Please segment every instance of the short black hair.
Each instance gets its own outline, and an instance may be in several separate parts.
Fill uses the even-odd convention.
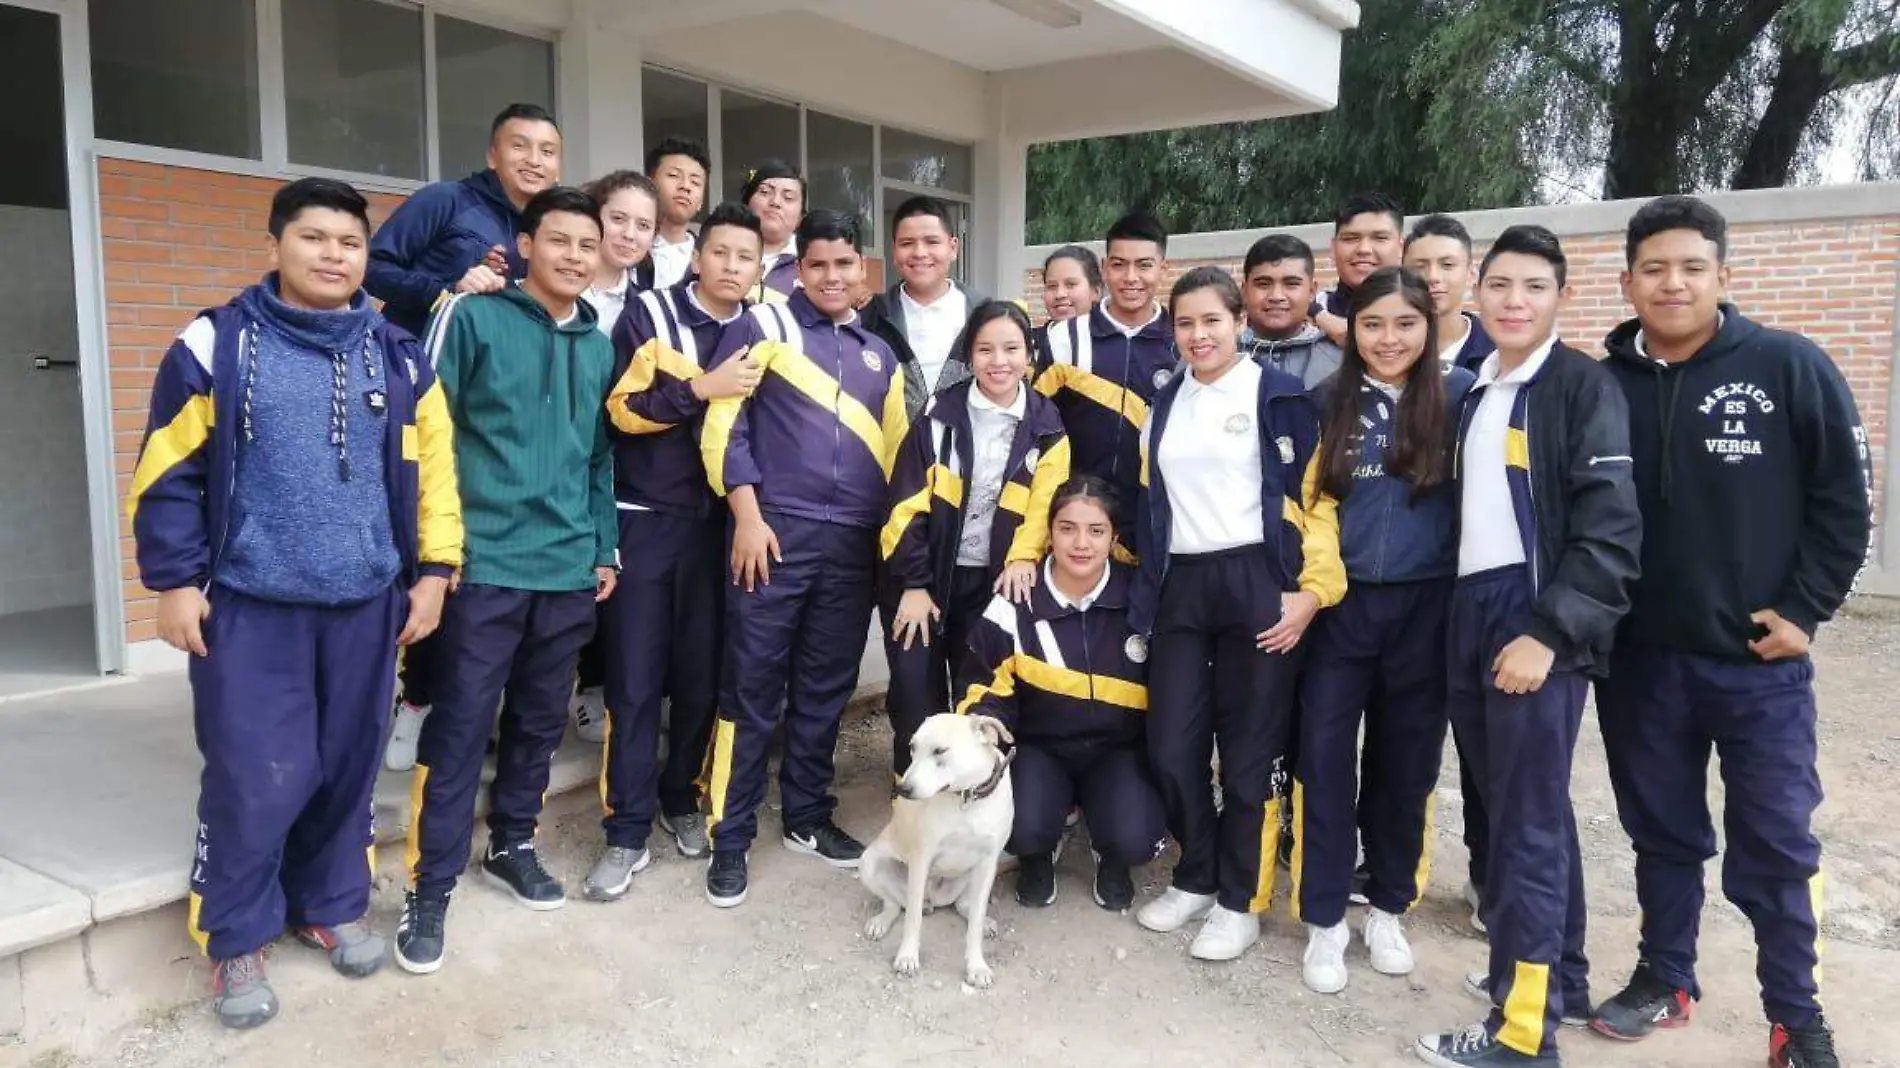
[[[947,203],[936,197],[920,195],[907,198],[894,211],[891,224],[891,240],[895,240],[897,231],[902,222],[908,219],[927,216],[941,220],[947,234],[955,236],[956,232],[951,211]]]
[[[1413,225],[1405,240],[1405,246],[1408,250],[1414,241],[1427,237],[1441,237],[1453,239],[1460,243],[1469,257],[1474,246],[1469,233],[1463,224],[1451,216],[1443,214],[1431,214],[1418,219]]]
[[[1508,227],[1498,236],[1487,251],[1480,266],[1479,276],[1481,281],[1499,254],[1512,253],[1542,258],[1554,266],[1556,283],[1560,288],[1567,283],[1567,259],[1557,235],[1546,227],[1533,224],[1521,224]]]
[[[291,182],[281,187],[273,197],[268,222],[268,231],[273,238],[280,238],[286,226],[306,210],[314,208],[330,209],[352,215],[362,223],[366,236],[370,229],[367,199],[348,183],[331,178],[305,177]]]
[[[539,105],[528,103],[511,103],[496,115],[491,124],[491,141],[507,122],[519,120],[547,123],[554,126],[558,133],[559,127],[552,113],[547,109]]]
[[[1105,238],[1104,249],[1117,240],[1145,241],[1155,243],[1164,255],[1167,251],[1168,233],[1161,221],[1153,213],[1143,210],[1136,210],[1123,215],[1108,228]]]
[[[669,136],[662,139],[648,150],[645,157],[645,171],[650,177],[657,172],[662,161],[669,156],[685,156],[693,160],[709,175],[711,170],[710,156],[704,144],[696,139],[674,136]]]
[[[1643,205],[1631,217],[1627,226],[1625,247],[1626,265],[1633,266],[1639,246],[1647,239],[1663,232],[1680,229],[1693,230],[1716,245],[1718,263],[1725,262],[1728,245],[1726,219],[1717,209],[1697,197],[1682,195],[1664,195],[1656,198]]]
[[[1301,239],[1289,234],[1272,234],[1257,240],[1249,249],[1244,260],[1241,274],[1244,279],[1257,267],[1266,264],[1296,260],[1302,262],[1309,277],[1315,273],[1315,258],[1311,247]]]
[[[581,190],[570,186],[554,186],[535,194],[523,208],[517,230],[519,234],[534,235],[545,216],[557,212],[577,214],[590,218],[603,229],[598,202]]]
[[[763,240],[760,219],[744,203],[728,201],[716,205],[700,226],[698,244],[703,244],[716,227],[731,227],[744,229]]]
[[[1067,259],[1075,261],[1080,266],[1090,287],[1099,294],[1104,288],[1104,284],[1099,259],[1093,251],[1081,245],[1070,244],[1058,248],[1047,257],[1043,268],[1045,279],[1049,268],[1058,260]]]
[[[743,185],[739,203],[747,205],[765,181],[777,179],[794,179],[798,184],[802,200],[806,192],[806,180],[796,166],[782,159],[774,157],[766,159],[748,172],[746,180]]]
[[[1404,212],[1396,200],[1380,192],[1365,192],[1351,196],[1341,208],[1335,219],[1335,232],[1356,217],[1367,214],[1382,214],[1391,218],[1395,230],[1404,232]]]
[[[827,209],[817,209],[805,214],[796,231],[796,241],[799,258],[803,260],[811,243],[822,241],[847,241],[855,251],[862,252],[862,232],[858,218],[853,214]]]
[[[1120,509],[1120,495],[1114,485],[1100,476],[1089,474],[1078,474],[1072,476],[1057,488],[1052,498],[1048,515],[1049,524],[1053,527],[1056,516],[1069,504],[1079,500],[1096,502],[1109,519],[1111,533],[1116,529],[1115,517]]]

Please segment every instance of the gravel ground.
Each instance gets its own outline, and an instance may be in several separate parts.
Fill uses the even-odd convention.
[[[98,1040],[86,1056],[63,1049],[0,1052],[37,1068],[203,1068],[214,1065],[793,1066],[1232,1064],[1304,1066],[1405,1064],[1414,1034],[1475,1021],[1481,1007],[1462,992],[1460,976],[1484,963],[1485,945],[1463,929],[1461,810],[1448,746],[1430,894],[1409,922],[1419,967],[1407,980],[1375,975],[1355,939],[1350,988],[1335,998],[1309,994],[1298,979],[1304,933],[1277,908],[1259,947],[1237,964],[1207,965],[1186,958],[1186,937],[1158,937],[1092,905],[1086,887],[1087,850],[1076,843],[1065,853],[1058,905],[1034,914],[1016,907],[1005,876],[992,911],[1002,929],[989,951],[997,986],[981,993],[960,983],[961,920],[946,912],[926,920],[923,973],[906,981],[889,970],[895,939],[872,945],[858,932],[875,907],[853,878],[778,848],[776,813],[765,814],[748,905],[722,913],[702,900],[702,868],[663,845],[627,900],[606,907],[575,900],[560,912],[531,914],[471,879],[450,911],[448,963],[438,975],[417,979],[392,970],[355,984],[332,975],[320,958],[289,943],[277,947],[271,970],[285,1009],[274,1024],[247,1035],[221,1033],[206,1001],[148,1014],[144,1024]],[[1845,1065],[1900,1065],[1900,1018],[1887,1015],[1900,966],[1900,832],[1890,810],[1900,749],[1894,694],[1900,691],[1900,603],[1859,601],[1819,644],[1823,774],[1829,797],[1818,821],[1827,852],[1826,987]],[[1693,1026],[1629,1048],[1567,1032],[1563,1052],[1572,1066],[1761,1064],[1765,1048],[1748,925],[1719,895],[1719,861],[1711,865],[1702,940],[1704,995]],[[1615,818],[1597,732],[1585,729],[1573,784],[1586,857],[1596,997],[1619,987],[1633,959],[1636,917],[1629,849]],[[880,719],[848,723],[839,753],[842,824],[868,838],[883,821],[888,733]],[[585,792],[555,802],[541,839],[551,867],[576,888],[595,847],[596,816]],[[389,881],[376,894],[376,920],[391,931],[401,892]],[[1143,899],[1161,889],[1170,857],[1140,875]]]

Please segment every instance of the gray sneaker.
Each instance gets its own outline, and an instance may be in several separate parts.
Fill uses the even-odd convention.
[[[332,926],[303,926],[295,929],[295,937],[304,945],[326,952],[335,970],[346,977],[361,978],[376,972],[387,959],[386,941],[361,920]]]
[[[687,814],[678,816],[661,815],[657,821],[660,828],[673,837],[680,856],[688,858],[704,858],[711,853],[705,817],[699,811]]]
[[[651,859],[648,849],[607,846],[602,851],[583,883],[583,896],[590,901],[607,902],[621,899],[630,889],[634,875],[648,867]]]
[[[216,962],[214,969],[215,1005],[219,1022],[228,1028],[247,1029],[259,1026],[274,1018],[278,1010],[278,1002],[265,977],[262,953],[256,952]]]

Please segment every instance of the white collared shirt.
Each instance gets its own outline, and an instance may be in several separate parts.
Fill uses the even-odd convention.
[[[693,308],[701,314],[723,326],[735,321],[746,311],[743,302],[736,306],[732,314],[726,317],[722,318],[714,314],[702,303],[697,294],[699,282],[686,288],[686,295]]]
[[[1110,302],[1109,298],[1104,298],[1100,305],[1103,312],[1110,322],[1127,337],[1132,339],[1163,316],[1163,308],[1159,303],[1155,304],[1148,320],[1138,326],[1130,327],[1114,316],[1110,309]]]
[[[1171,513],[1170,552],[1181,554],[1207,553],[1263,542],[1265,535],[1262,493],[1260,428],[1256,426],[1262,370],[1256,361],[1243,357],[1213,382],[1206,384],[1187,371],[1169,416],[1167,428],[1153,460],[1165,480]]]
[[[1072,600],[1064,594],[1053,579],[1053,558],[1045,558],[1042,580],[1051,597],[1059,606],[1085,612],[1090,610],[1105,590],[1113,569],[1105,565],[1102,575],[1093,588],[1078,601]]]
[[[1439,361],[1442,368],[1448,368],[1454,365],[1458,357],[1472,334],[1472,324],[1469,316],[1461,312],[1460,317],[1465,326],[1464,332],[1454,341],[1442,347],[1439,352]]]
[[[1475,388],[1483,391],[1462,445],[1461,532],[1459,542],[1458,575],[1462,577],[1526,562],[1507,474],[1507,443],[1510,414],[1522,386],[1542,368],[1557,340],[1553,334],[1515,369],[1499,378],[1500,356],[1495,351],[1483,360]]]
[[[899,297],[902,307],[905,335],[916,358],[926,391],[934,391],[940,375],[951,354],[951,349],[969,314],[968,298],[956,284],[951,282],[943,295],[927,304],[920,303],[913,298],[906,287],[899,285]]]
[[[690,267],[691,257],[696,245],[695,238],[690,231],[682,241],[677,243],[671,242],[656,231],[650,248],[650,257],[654,265],[654,289],[669,288],[684,278]]]
[[[597,313],[597,329],[610,337],[627,303],[631,286],[631,270],[622,273],[617,286],[606,288],[591,284],[581,295]]]
[[[969,408],[971,423],[972,464],[966,487],[968,505],[958,545],[956,565],[988,567],[990,561],[992,529],[998,501],[1008,474],[1007,465],[1016,430],[1026,411],[1027,383],[1019,384],[1015,399],[1006,407],[999,407],[984,395],[976,382],[969,383]]]

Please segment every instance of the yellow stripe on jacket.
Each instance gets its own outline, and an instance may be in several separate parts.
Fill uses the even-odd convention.
[[[127,520],[134,520],[143,497],[163,476],[203,447],[209,439],[215,416],[212,396],[207,393],[192,396],[182,404],[177,413],[162,427],[152,432],[143,446],[125,503]]]
[[[649,339],[635,350],[625,371],[611,389],[607,401],[607,411],[612,425],[621,432],[634,435],[659,433],[671,429],[675,425],[651,420],[631,412],[627,402],[627,397],[651,389],[660,371],[681,382],[690,381],[702,374],[701,369],[682,354],[656,337]]]
[[[1347,578],[1340,546],[1338,503],[1334,498],[1318,491],[1320,449],[1316,447],[1302,478],[1301,502],[1287,501],[1286,519],[1300,531],[1303,562],[1298,584],[1300,590],[1314,594],[1322,608],[1338,605],[1347,591]]]
[[[454,456],[453,423],[441,383],[437,379],[416,403],[414,432],[416,436],[419,492],[418,511],[418,559],[420,563],[445,565],[459,568],[464,560],[464,533]],[[404,428],[406,442],[410,428]]]
[[[1050,541],[1049,512],[1057,491],[1069,478],[1071,465],[1069,441],[1066,436],[1059,439],[1045,454],[1038,458],[1027,493],[1027,503],[1019,510],[1022,517],[1005,558],[1007,563],[1040,561]],[[1011,484],[1008,490],[1020,490],[1020,484]]]

